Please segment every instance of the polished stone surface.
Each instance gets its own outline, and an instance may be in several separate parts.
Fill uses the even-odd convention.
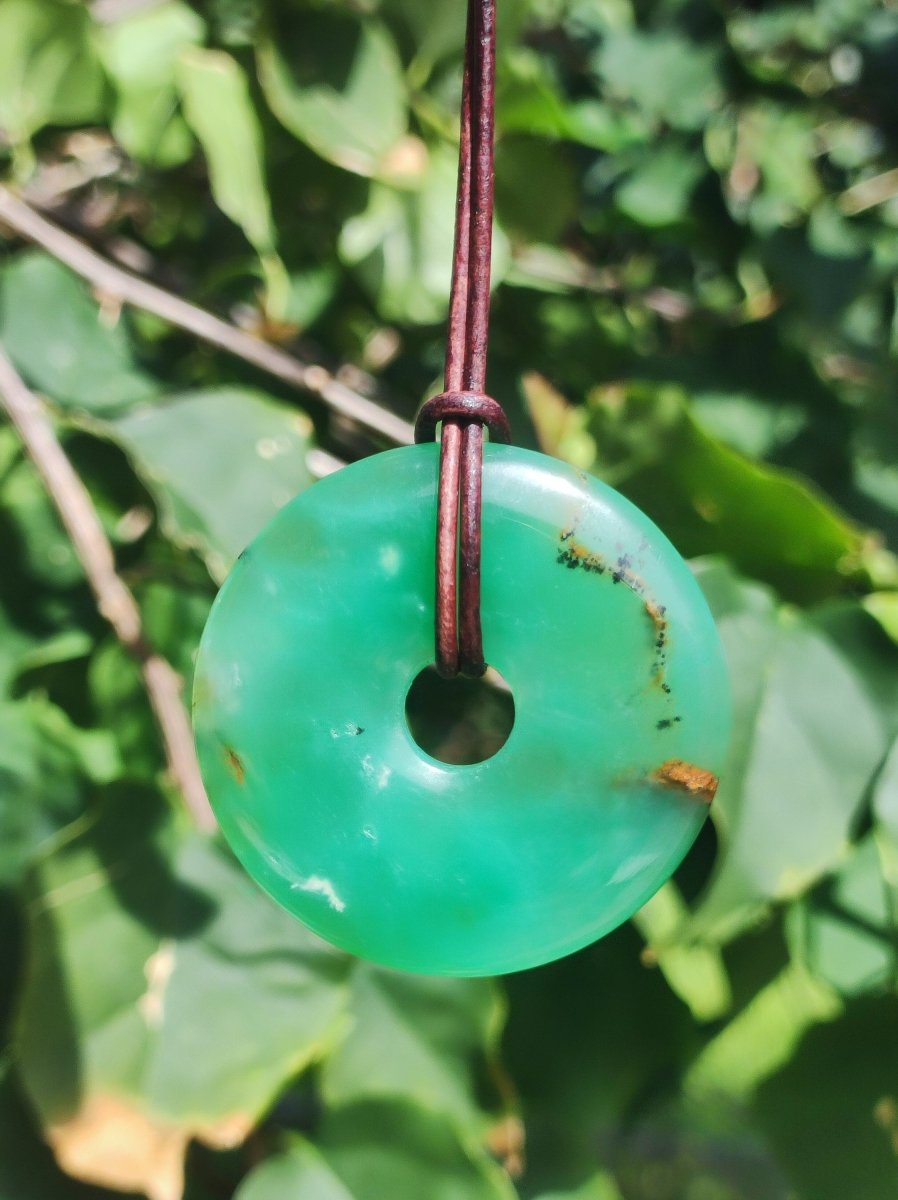
[[[484,467],[483,622],[487,657],[513,688],[516,718],[509,740],[494,757],[472,766],[451,766],[432,759],[412,740],[403,711],[407,690],[433,656],[434,534],[438,447],[432,443],[379,454],[320,481],[283,509],[241,557],[217,599],[200,647],[194,697],[197,740],[205,780],[223,831],[250,873],[271,895],[319,934],[359,956],[418,972],[469,975],[521,970],[573,951],[618,925],[650,897],[680,862],[706,817],[728,737],[729,688],[715,626],[690,571],[658,529],[625,499],[600,482],[545,456],[512,447],[486,446]]]

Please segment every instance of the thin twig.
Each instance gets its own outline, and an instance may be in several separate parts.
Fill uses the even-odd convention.
[[[282,350],[108,261],[78,239],[44,217],[6,188],[0,185],[0,222],[25,239],[39,246],[88,281],[101,293],[153,314],[164,320],[292,385],[316,396],[334,411],[398,444],[409,444],[413,439],[412,425],[339,381],[321,365],[304,363]]]
[[[137,660],[161,736],[169,772],[198,828],[211,832],[216,826],[199,771],[189,720],[182,698],[182,680],[170,664],[150,647],[144,636],[140,612],[134,597],[116,571],[113,551],[87,489],[65,453],[42,402],[29,390],[0,348],[0,405],[18,432],[28,454],[54,504],[72,542],[101,612],[113,629],[123,647]]]
[[[319,479],[337,472],[347,465],[346,462],[327,452],[317,447],[313,447],[306,454],[306,465],[312,475]]]
[[[860,181],[841,193],[837,200],[839,206],[847,215],[854,216],[894,198],[898,191],[898,168],[893,168],[877,175]]]

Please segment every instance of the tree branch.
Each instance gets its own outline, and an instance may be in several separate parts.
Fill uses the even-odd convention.
[[[108,261],[81,241],[41,215],[5,187],[0,186],[0,221],[22,237],[41,247],[106,295],[153,314],[165,321],[189,332],[201,340],[244,360],[285,382],[316,396],[335,412],[381,435],[392,443],[407,444],[413,440],[412,425],[339,381],[322,366],[304,363],[276,347]]]
[[[207,832],[217,827],[199,771],[189,719],[182,698],[182,679],[167,661],[153,650],[145,640],[140,613],[135,598],[116,572],[113,550],[87,490],[61,446],[43,404],[26,386],[4,353],[0,349],[0,404],[18,433],[66,528],[103,616],[109,622],[122,645],[138,662],[147,694],[160,731],[169,772],[197,826]]]

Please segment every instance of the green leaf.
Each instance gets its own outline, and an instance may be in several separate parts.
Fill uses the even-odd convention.
[[[444,146],[432,149],[426,170],[416,190],[401,189],[375,180],[371,186],[367,209],[349,220],[341,232],[338,250],[343,261],[354,269],[385,320],[414,324],[431,324],[444,318],[447,311],[452,268],[457,162],[455,152]],[[494,234],[493,284],[500,280],[507,264],[507,245],[500,232]]]
[[[898,643],[898,592],[874,592],[863,598],[861,602],[864,608],[879,624],[892,641]]]
[[[701,1098],[725,1096],[742,1101],[748,1099],[761,1082],[787,1064],[804,1034],[816,1024],[834,1019],[842,1010],[841,1000],[833,990],[812,976],[801,966],[792,964],[756,994],[748,1005],[709,1044],[698,1057],[686,1076],[685,1089],[688,1095]]]
[[[450,56],[459,56],[463,49],[465,37],[465,12],[452,0],[434,0],[425,7],[414,0],[384,0],[380,7],[391,22],[401,22],[408,30],[413,40],[415,72],[418,77],[425,78],[436,63]]]
[[[15,365],[31,385],[46,394],[57,404],[100,414],[115,412],[155,394],[157,385],[135,365],[123,316],[110,323],[81,282],[70,271],[41,252],[31,251],[16,256],[4,269],[0,278],[0,339]]]
[[[720,104],[723,94],[718,68],[719,52],[713,44],[698,44],[682,34],[670,31],[649,33],[628,29],[618,29],[607,33],[595,60],[595,68],[609,96],[632,104],[653,120],[662,121],[678,129],[692,130],[700,128]]]
[[[615,203],[619,210],[640,225],[651,228],[662,227],[684,221],[689,215],[692,194],[708,168],[701,156],[670,140],[667,144],[652,147],[615,190]]]
[[[317,1151],[303,1142],[283,1154],[272,1157],[250,1174],[241,1186],[234,1200],[281,1200],[285,1195],[314,1197],[319,1200],[371,1200],[382,1197],[397,1200],[512,1200],[516,1193],[502,1171],[475,1144],[462,1142],[447,1122],[421,1108],[395,1103],[362,1102],[328,1112],[322,1125]]]
[[[441,320],[447,311],[452,265],[456,167],[450,152],[437,151],[431,157],[425,179],[419,191],[409,192],[377,181],[372,184],[367,208],[345,225],[340,236],[339,253],[344,262],[354,267],[384,319],[426,324]]]
[[[322,1152],[355,1197],[382,1196],[397,1200],[418,1200],[425,1194],[429,1200],[514,1200],[515,1192],[503,1171],[472,1141],[460,1141],[448,1122],[412,1105],[364,1102],[331,1111],[322,1125],[320,1141]],[[401,1144],[396,1145],[396,1130],[402,1130]]]
[[[82,814],[85,802],[86,782],[73,730],[63,713],[46,699],[37,698],[27,701],[0,703],[0,886],[17,883],[40,849],[56,833]]]
[[[189,158],[193,147],[193,139],[178,109],[178,94],[176,86],[176,64],[184,48],[203,42],[204,22],[188,5],[177,0],[166,0],[161,4],[117,20],[103,29],[100,45],[104,66],[116,89],[116,100],[111,128],[116,139],[132,157],[161,168],[176,166]]]
[[[91,657],[88,670],[87,683],[95,718],[113,737],[127,769],[128,779],[152,781],[158,777],[164,766],[156,722],[151,710],[140,669],[134,658],[125,651],[115,636],[110,634],[99,643]]]
[[[5,511],[9,532],[19,534],[19,570],[44,589],[69,589],[83,580],[83,571],[58,514],[32,464],[23,457],[10,469],[0,484],[0,501]]]
[[[97,119],[101,113],[103,77],[91,40],[91,22],[86,7],[56,0],[4,0],[0,10],[0,129],[13,144],[25,142],[43,126],[49,124],[74,125]]]
[[[93,623],[92,609],[83,591],[83,573],[68,538],[32,464],[25,459],[17,433],[8,427],[0,430],[0,559],[5,567],[0,573],[0,698],[8,694],[22,695],[22,675],[46,666],[86,658],[94,641],[87,628]]]
[[[145,636],[151,645],[162,653],[186,681],[189,691],[197,645],[208,616],[213,596],[210,587],[191,587],[185,582],[172,582],[162,579],[150,579],[146,582],[136,581],[133,589],[141,611]]]
[[[740,582],[719,565],[701,569],[698,576],[716,618],[729,663],[734,703],[733,735],[728,760],[712,811],[721,845],[714,876],[687,929],[715,941],[726,941],[759,917],[768,902],[798,896],[843,858],[857,814],[892,737],[898,680],[891,655],[884,660],[879,639],[868,618],[854,605],[837,606],[806,618],[788,607],[778,608],[771,594],[761,587]]]
[[[571,102],[563,94],[551,69],[544,58],[528,48],[517,46],[499,59],[500,74],[497,85],[496,114],[497,127],[502,134],[517,133],[554,140],[568,140],[612,154],[646,143],[648,133],[647,122],[636,113],[623,111],[590,97]]]
[[[739,220],[749,219],[754,228],[763,233],[794,224],[798,218],[810,211],[823,193],[816,165],[818,155],[816,118],[810,109],[788,108],[763,98],[740,109],[724,108],[710,121],[706,139],[706,151],[711,162],[719,171],[728,173],[731,182],[745,180],[745,184],[729,189],[729,210]]]
[[[639,1112],[646,1099],[665,1092],[696,1053],[694,1020],[657,970],[648,969],[641,960],[642,941],[629,924],[578,953],[536,970],[509,976],[505,981],[509,999],[508,1025],[503,1042],[504,1061],[517,1088],[528,1137],[528,1191],[569,1189],[595,1173],[600,1142],[620,1128],[623,1114]]]
[[[208,165],[212,194],[217,204],[242,230],[259,255],[266,278],[268,293],[268,307],[274,316],[282,315],[287,298],[288,283],[285,269],[275,249],[276,239],[266,182],[262,133],[243,70],[231,56],[222,51],[191,48],[181,53],[177,74],[186,118],[202,146]]]
[[[322,1068],[322,1090],[327,1103],[336,1106],[367,1098],[400,1098],[456,1118],[462,1126],[480,1128],[484,1119],[472,1091],[471,1067],[475,1059],[491,1052],[501,1024],[502,1006],[494,984],[488,980],[434,979],[398,974],[360,962],[353,971],[351,999],[352,1025],[346,1037]]]
[[[688,918],[688,910],[676,885],[670,880],[631,919],[647,942],[642,958],[644,962],[658,965],[671,988],[688,1006],[697,1021],[709,1021],[722,1018],[732,1006],[732,996],[728,977],[721,953],[716,947],[679,941],[679,931]]]
[[[693,401],[693,412],[706,433],[736,450],[749,459],[770,458],[795,438],[807,424],[807,417],[797,404],[779,403],[771,404],[754,395],[733,393],[723,394],[708,390],[695,394]]]
[[[584,471],[595,463],[596,447],[593,437],[586,431],[587,415],[583,408],[571,405],[547,379],[535,372],[526,372],[520,380],[528,416],[533,425],[539,446],[545,453],[562,459]]]
[[[329,263],[323,266],[292,272],[289,278],[289,290],[282,318],[286,322],[300,330],[305,330],[316,322],[332,302],[338,289],[340,272],[337,264]]]
[[[827,983],[841,995],[848,997],[879,989],[893,981],[898,973],[898,943],[889,887],[884,879],[881,859],[875,836],[869,833],[832,878],[826,880],[807,897],[793,905],[788,915],[787,926],[793,957],[804,964],[813,975]]]
[[[178,543],[199,549],[215,579],[221,580],[238,555],[280,507],[313,481],[305,461],[312,430],[308,417],[255,391],[233,387],[173,396],[154,406],[138,408],[108,424],[109,433],[123,446],[159,504],[164,533]]]
[[[724,552],[746,573],[770,582],[789,598],[807,601],[844,589],[852,577],[863,577],[863,559],[868,546],[863,533],[806,482],[783,471],[752,462],[705,432],[692,415],[684,395],[675,386],[634,384],[627,387],[611,386],[595,389],[589,398],[589,427],[599,455],[592,469],[646,511],[661,527],[685,556]]]
[[[273,1155],[249,1173],[237,1191],[234,1200],[283,1200],[284,1196],[312,1197],[316,1200],[355,1200],[352,1194],[316,1149],[310,1143],[298,1142],[288,1152]]]
[[[31,884],[30,949],[14,1052],[23,1083],[61,1165],[73,1175],[124,1190],[151,1190],[154,1196],[178,1195],[184,1150],[193,1135],[216,1145],[240,1141],[290,1078],[329,1049],[338,1033],[345,1004],[347,959],[326,946],[261,894],[230,856],[206,839],[178,832],[150,793],[133,787],[112,792],[94,824],[45,859]]]
[[[396,46],[386,28],[378,22],[335,13],[307,12],[301,23],[284,21],[280,8],[272,10],[272,27],[262,36],[257,49],[260,82],[273,112],[288,130],[328,161],[360,175],[377,175],[390,152],[407,130],[407,103],[406,86]]]
[[[821,195],[821,184],[816,168],[816,124],[811,112],[791,111],[766,103],[755,106],[742,118],[743,142],[740,148],[746,162],[755,162],[761,173],[763,188],[752,205],[752,218],[757,227],[765,229],[773,224],[784,225],[791,223],[799,213],[808,212]]]
[[[851,1195],[867,1200],[892,1200],[898,1190],[898,1156],[895,1152],[895,1136],[898,1131],[898,1105],[895,1094],[895,1080],[898,1076],[898,1041],[894,1036],[898,1014],[898,998],[888,996],[854,1002],[839,1019],[808,1030],[791,1059],[776,1075],[766,1080],[754,1098],[753,1110],[796,1194],[819,1200],[842,1200]]]

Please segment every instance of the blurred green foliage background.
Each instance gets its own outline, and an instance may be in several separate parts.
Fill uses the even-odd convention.
[[[677,876],[625,929],[567,960],[503,980],[443,981],[397,975],[349,959],[304,932],[254,887],[217,842],[194,831],[170,782],[139,673],[99,615],[76,556],[11,425],[0,431],[0,1200],[101,1200],[123,1192],[167,1200],[892,1200],[898,1193],[898,701],[898,454],[896,388],[898,225],[898,6],[891,0],[499,0],[497,221],[490,389],[511,414],[516,439],[595,471],[640,504],[695,563],[731,660],[737,731],[712,820]],[[449,284],[463,0],[0,0],[0,342],[28,384],[44,398],[140,604],[147,637],[187,679],[205,614],[232,559],[278,506],[324,471],[389,443],[321,399],[341,386],[408,420],[440,375]],[[121,299],[114,273],[93,289],[61,264],[52,238],[23,239],[13,195],[129,270],[320,368],[304,391]],[[471,720],[488,733],[496,712],[488,706]]]

